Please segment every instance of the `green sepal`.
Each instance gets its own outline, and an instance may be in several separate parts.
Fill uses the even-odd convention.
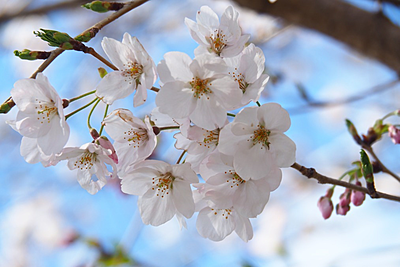
[[[109,9],[110,3],[101,1],[93,1],[93,2],[82,5],[82,7],[84,7],[93,11],[100,13],[104,13],[110,11]]]
[[[348,119],[345,120],[347,128],[349,132],[350,133],[357,144],[361,144],[362,142],[362,141],[357,131],[357,130],[352,122]]]
[[[98,71],[101,78],[103,78],[108,74],[106,70],[104,68],[100,67],[99,69],[98,67]]]
[[[66,33],[62,33],[57,31],[51,30],[40,29],[40,31],[36,32],[34,32],[35,35],[39,37],[43,40],[47,42],[49,46],[53,46],[56,47],[65,46],[64,50],[65,49],[71,50],[72,48],[72,45],[68,45],[72,38]],[[68,47],[71,47],[71,48],[68,49]]]
[[[373,183],[373,167],[367,154],[362,148],[360,152],[361,157],[362,169],[363,175],[364,177],[368,183]]]
[[[14,55],[22,59],[27,60],[34,60],[38,59],[36,58],[37,52],[35,56],[35,54],[31,54],[31,51],[27,49],[25,49],[21,51],[16,50],[14,51]]]

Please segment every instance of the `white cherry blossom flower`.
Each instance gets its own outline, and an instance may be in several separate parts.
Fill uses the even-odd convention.
[[[189,218],[193,215],[195,207],[190,184],[198,182],[198,178],[191,168],[189,163],[173,165],[157,160],[145,160],[135,165],[133,169],[122,177],[121,186],[122,191],[128,194],[139,195],[138,204],[142,220],[146,224],[150,224],[156,226],[160,225],[170,220],[175,214],[182,220],[182,216]]]
[[[185,17],[185,23],[189,29],[192,37],[200,46],[194,51],[197,56],[205,50],[210,53],[212,53],[222,57],[232,57],[238,55],[243,49],[250,36],[241,34],[241,29],[238,22],[239,13],[231,6],[228,7],[223,14],[220,22],[216,13],[208,6],[202,6],[196,16],[196,22]]]
[[[62,152],[52,163],[54,165],[63,160],[68,160],[68,168],[71,170],[77,169],[77,179],[82,188],[86,189],[91,194],[96,194],[107,182],[106,177],[111,177],[112,173],[107,170],[106,164],[111,165],[114,173],[116,172],[116,166],[113,160],[109,157],[112,153],[112,151],[94,143],[87,143],[79,147],[70,147],[64,148]],[[97,177],[97,181],[92,178],[93,174]]]
[[[241,54],[235,57],[231,58],[223,58],[229,67],[229,74],[233,76],[236,82],[238,82],[239,86],[243,93],[242,100],[242,105],[244,106],[251,102],[249,101],[257,102],[263,90],[269,79],[269,77],[267,74],[263,74],[264,69],[265,59],[264,55],[261,49],[257,47],[253,44],[251,44],[245,48]]]
[[[289,130],[290,124],[290,118],[288,112],[276,103],[268,103],[258,107],[249,107],[245,108],[238,113],[233,121],[228,127],[224,127],[220,133],[220,140],[218,148],[220,152],[234,156],[233,165],[237,174],[242,177],[249,177],[253,179],[260,179],[272,172],[275,172],[276,167],[290,167],[295,161],[296,144],[282,132]]]
[[[151,58],[136,37],[132,37],[127,33],[125,33],[121,42],[111,38],[104,37],[102,44],[103,49],[112,62],[119,70],[107,74],[100,82],[96,89],[96,95],[108,104],[112,104],[115,100],[125,98],[136,90],[134,97],[134,107],[141,105],[146,101],[147,95],[146,89],[151,88],[157,77],[155,64]]]
[[[6,121],[13,129],[19,132],[23,136],[20,150],[22,155],[28,163],[33,163],[41,162],[44,164],[54,155],[61,152],[69,137],[70,130],[68,125],[65,120],[62,101],[56,91],[51,85],[46,77],[42,73],[38,73],[36,79],[24,79],[17,81],[11,91],[11,95],[19,110],[15,121]]]
[[[270,192],[276,189],[280,185],[282,174],[279,168],[274,169],[274,173],[269,173],[263,178],[256,180],[246,177],[242,177],[237,174],[233,166],[233,156],[229,156],[216,152],[206,158],[200,166],[200,173],[202,177],[206,182],[207,186],[204,191],[205,199],[212,201],[216,206],[221,208],[232,207],[241,215],[248,218],[253,218],[260,214],[263,210],[269,199]]]
[[[207,130],[212,130],[221,127],[225,124],[227,110],[231,110],[240,106],[240,101],[242,93],[234,79],[227,74],[223,74],[226,70],[226,66],[222,59],[205,55],[197,57],[193,60],[186,54],[179,52],[169,52],[164,55],[164,60],[161,61],[157,67],[162,86],[156,97],[156,104],[159,108],[159,112],[167,114],[174,119],[180,119],[189,118],[196,125]]]
[[[123,175],[130,166],[149,157],[153,152],[157,143],[157,139],[154,133],[148,117],[146,116],[144,122],[140,119],[132,115],[132,112],[126,109],[117,109],[108,115],[103,121],[104,128],[107,133],[114,141],[113,145],[116,151],[119,160],[118,165],[118,171],[119,175]]]

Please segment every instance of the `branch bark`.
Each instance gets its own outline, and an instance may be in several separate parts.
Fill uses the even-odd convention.
[[[241,6],[252,9],[258,12],[280,17],[289,23],[305,27],[319,32],[329,36],[347,45],[368,57],[374,58],[399,73],[400,73],[400,28],[395,25],[380,13],[371,13],[339,0],[279,0],[272,4],[265,0],[234,0]]]

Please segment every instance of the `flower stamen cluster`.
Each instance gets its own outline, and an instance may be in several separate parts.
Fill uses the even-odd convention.
[[[157,190],[157,192],[156,196],[161,196],[159,197],[164,198],[165,193],[166,194],[168,195],[170,190],[174,189],[173,188],[173,183],[176,178],[169,172],[166,173],[161,175],[162,176],[152,178],[152,183],[153,185],[152,190]]]
[[[206,39],[210,42],[211,48],[209,48],[219,56],[227,44],[226,37],[224,33],[223,35],[223,30],[219,29],[220,30],[217,29]]]
[[[191,87],[192,87],[193,95],[194,97],[199,99],[204,95],[206,95],[212,93],[212,90],[207,86],[208,82],[208,80],[206,79],[201,79],[197,77],[194,77],[190,83]],[[212,85],[211,83],[208,85]],[[208,95],[207,98],[208,99],[209,99]]]
[[[251,136],[253,143],[253,145],[260,144],[262,144],[262,146],[268,148],[266,149],[270,149],[270,142],[268,141],[271,131],[267,129],[266,129],[264,125],[257,125],[258,129],[255,130],[253,136]]]

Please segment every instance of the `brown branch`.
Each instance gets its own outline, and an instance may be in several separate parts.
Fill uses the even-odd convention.
[[[398,181],[400,182],[400,177],[394,173],[390,170],[383,164],[375,153],[371,146],[366,145],[362,145],[362,148],[369,152],[379,166],[379,168],[381,171],[390,175]]]
[[[352,48],[369,57],[374,58],[396,71],[400,74],[400,28],[395,25],[388,19],[380,14],[368,12],[343,1],[335,0],[279,0],[274,3],[264,0],[234,0],[240,5],[252,9],[261,13],[265,13],[274,16],[280,17],[290,24],[296,24],[319,32],[327,35],[341,42],[346,44]]]
[[[149,0],[137,0],[128,3],[120,10],[113,13],[109,16],[94,25],[88,29],[81,33],[81,35],[85,34],[86,32],[90,32],[95,35],[91,36],[94,37],[99,30],[128,12],[137,7],[148,1]],[[55,59],[65,50],[61,48],[57,48],[51,52],[51,54],[48,59],[45,60],[39,67],[31,76],[30,78],[36,78],[36,76],[39,72],[43,72],[52,62]],[[9,103],[10,109],[3,113],[7,113],[14,105],[10,96],[5,102],[11,102],[11,106]]]
[[[297,163],[295,163],[291,166],[294,170],[295,169],[308,178],[312,178],[317,180],[319,182],[317,183],[325,184],[329,184],[336,185],[362,192],[371,196],[372,197],[370,193],[367,188],[343,181],[325,176],[320,174],[313,168],[308,168],[301,165]],[[376,191],[376,196],[373,197],[377,198],[381,198],[395,201],[400,202],[400,196],[396,196]]]
[[[317,108],[332,107],[346,104],[350,103],[355,102],[382,92],[392,88],[400,83],[399,79],[384,83],[374,86],[371,88],[362,92],[356,94],[347,98],[340,99],[336,101],[319,101],[311,100],[307,92],[304,88],[300,87],[299,89],[302,99],[307,102],[307,105],[293,108],[287,110],[291,115],[303,113],[309,111],[313,111],[307,108],[313,107]]]

